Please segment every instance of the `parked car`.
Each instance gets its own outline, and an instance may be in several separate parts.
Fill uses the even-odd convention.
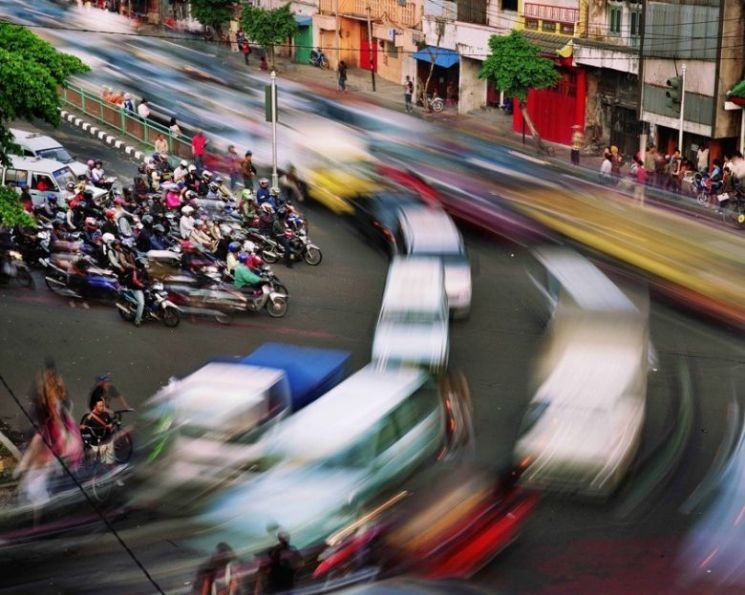
[[[20,193],[22,188],[27,188],[35,206],[42,204],[49,194],[55,194],[60,201],[65,194],[65,189],[68,182],[77,183],[77,178],[69,166],[49,159],[30,158],[17,156],[9,156],[11,163],[10,167],[0,166],[0,181],[3,185],[15,188]],[[97,201],[107,194],[107,190],[91,186],[87,186]]]
[[[335,386],[346,376],[349,352],[272,343],[264,345],[245,358],[208,364],[181,380],[170,383],[149,401],[147,416],[161,426],[154,445],[157,450],[147,474],[156,479],[148,492],[178,490],[198,502],[201,494],[216,487],[243,481],[251,477],[264,453],[264,443],[281,419],[301,409]]]
[[[372,353],[372,362],[381,367],[408,365],[420,366],[436,374],[444,371],[447,367],[449,354],[448,302],[445,289],[443,264],[438,258],[395,257],[389,269],[380,312],[373,340]]]
[[[59,142],[52,138],[43,134],[19,129],[11,128],[10,131],[13,136],[13,141],[23,148],[23,155],[27,157],[35,157],[41,159],[50,159],[68,165],[72,170],[76,177],[85,176],[87,172],[87,168],[86,164],[76,160]]]
[[[555,300],[544,349],[537,366],[534,395],[524,416],[515,450],[515,461],[527,466],[521,480],[530,486],[602,496],[611,494],[623,478],[632,462],[640,444],[645,414],[647,375],[649,367],[649,328],[647,300],[643,295],[616,285],[592,264],[576,254],[551,250],[539,252],[539,258],[547,267],[556,283],[546,294],[548,301]]]
[[[422,206],[403,207],[399,213],[399,224],[396,237],[396,242],[402,254],[413,256],[423,256],[436,257],[442,260],[445,272],[445,287],[451,312],[454,316],[467,317],[470,311],[472,293],[470,264],[461,235],[454,223],[444,210]]]
[[[215,497],[203,515],[197,519],[201,529],[193,544],[208,551],[219,541],[240,544],[245,551],[258,552],[274,544],[276,527],[289,531],[294,545],[300,548],[322,545],[327,536],[353,521],[364,505],[401,481],[419,467],[456,451],[470,441],[470,403],[464,380],[454,377],[435,380],[423,371],[409,368],[382,371],[368,365],[298,413],[283,421],[267,446],[265,463],[266,471],[254,481],[241,485]]]

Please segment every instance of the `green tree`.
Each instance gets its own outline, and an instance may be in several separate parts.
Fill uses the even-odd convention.
[[[490,54],[483,63],[479,74],[479,78],[493,81],[498,89],[502,90],[508,98],[518,98],[523,120],[528,126],[540,151],[547,151],[527,111],[527,97],[529,88],[540,89],[553,87],[559,80],[560,76],[552,61],[540,56],[540,50],[519,32],[513,30],[508,36],[491,36],[489,40]]]
[[[35,227],[35,223],[33,217],[23,209],[19,194],[14,190],[4,186],[0,186],[0,224],[10,227],[20,224],[29,227]]]
[[[297,33],[297,25],[289,3],[282,6],[272,10],[265,10],[249,5],[244,6],[241,18],[241,26],[248,39],[254,41],[260,45],[269,53],[272,68],[274,68],[275,60],[274,47],[286,42]]]
[[[0,23],[0,164],[9,165],[9,155],[18,152],[19,148],[14,144],[12,136],[7,127],[8,122],[15,119],[28,119],[39,118],[56,125],[59,121],[60,100],[57,89],[69,76],[87,71],[88,67],[76,57],[59,52],[51,45],[21,26]]]
[[[218,32],[231,19],[238,4],[237,0],[189,0],[191,11],[191,15],[198,21],[204,25],[212,28]]]

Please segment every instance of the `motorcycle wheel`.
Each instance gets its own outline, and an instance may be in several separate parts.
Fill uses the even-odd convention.
[[[124,321],[129,322],[134,321],[135,316],[135,312],[131,309],[128,302],[124,300],[120,300],[117,305],[116,308],[120,316]],[[119,307],[120,304],[123,307]]]
[[[315,247],[310,247],[304,252],[303,257],[307,264],[312,266],[316,266],[320,264],[322,260],[322,254],[320,249]]]
[[[266,307],[267,311],[271,317],[278,318],[285,316],[287,309],[287,300],[283,297],[275,297],[277,298],[267,300]]]
[[[432,110],[436,113],[441,113],[444,109],[444,102],[443,100],[438,98],[432,101],[431,106]]]
[[[283,284],[279,283],[275,283],[274,286],[274,290],[275,292],[283,295],[283,297],[287,298],[289,296],[289,292],[287,288]]]
[[[267,250],[263,250],[261,255],[264,261],[268,264],[275,264],[278,260],[279,256],[275,253]]]
[[[180,315],[178,310],[174,308],[169,306],[164,309],[162,315],[162,320],[164,325],[169,328],[174,328],[178,326],[180,322]]]
[[[34,280],[30,272],[26,269],[18,269],[16,279],[17,283],[22,287],[29,289],[34,289],[35,285]]]
[[[229,325],[233,322],[233,317],[229,314],[221,312],[217,314],[216,313],[215,318],[216,322],[222,325]]]
[[[708,198],[705,192],[704,193],[703,191],[698,193],[697,198],[697,202],[702,205],[706,205],[708,202]]]
[[[329,65],[327,60],[324,59],[319,62],[319,65],[322,70],[324,70],[328,69]]]

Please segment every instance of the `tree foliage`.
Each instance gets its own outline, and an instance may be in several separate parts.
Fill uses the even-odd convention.
[[[38,37],[23,27],[0,23],[0,163],[8,165],[8,155],[20,149],[13,143],[12,137],[6,125],[10,120],[39,118],[56,125],[59,120],[60,99],[56,88],[70,75],[87,71],[88,67],[76,57],[58,52],[52,45]]]
[[[559,80],[560,76],[551,60],[540,56],[540,50],[519,32],[513,30],[508,36],[491,36],[489,40],[490,54],[483,63],[478,78],[492,80],[498,89],[504,91],[507,97],[516,97],[523,104],[527,99],[528,90],[532,88],[539,89],[553,87]]]
[[[32,216],[24,210],[18,193],[12,189],[4,186],[0,186],[0,224],[10,227],[20,224],[25,227],[35,227],[35,222]]]
[[[191,15],[198,21],[204,25],[211,27],[215,29],[219,29],[230,20],[238,3],[236,0],[189,0],[191,11]]]
[[[248,39],[256,42],[271,54],[272,65],[274,61],[274,47],[285,42],[297,33],[297,25],[289,3],[272,10],[265,10],[249,5],[244,6],[241,18],[241,26]]]

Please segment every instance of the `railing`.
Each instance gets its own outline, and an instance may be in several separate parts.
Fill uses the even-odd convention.
[[[154,147],[155,141],[161,134],[168,140],[169,155],[178,158],[192,158],[191,137],[186,135],[174,136],[169,128],[151,120],[142,118],[137,114],[124,110],[121,105],[116,104],[105,101],[102,97],[94,94],[72,83],[65,83],[60,92],[63,103],[80,111],[94,119],[116,130],[122,135],[138,141],[150,148]]]
[[[348,15],[360,17],[368,17],[367,9],[369,5],[371,19],[378,20],[384,17],[394,25],[402,27],[414,27],[417,23],[416,5],[407,1],[403,6],[398,0],[320,0],[320,13],[325,14],[331,14]]]
[[[523,10],[525,18],[530,18],[542,20],[573,24],[578,21],[579,9],[564,7],[531,3],[526,3]]]

